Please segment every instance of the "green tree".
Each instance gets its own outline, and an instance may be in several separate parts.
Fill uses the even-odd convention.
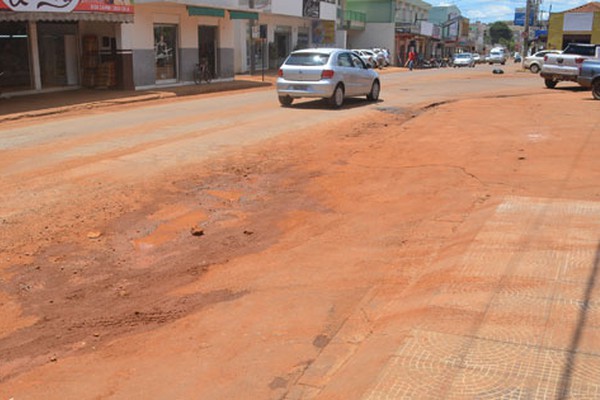
[[[497,44],[501,43],[501,38],[508,42],[512,42],[513,35],[511,30],[505,22],[497,21],[490,25],[488,30],[489,34],[492,44]]]

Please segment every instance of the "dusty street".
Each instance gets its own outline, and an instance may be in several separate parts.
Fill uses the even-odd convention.
[[[489,66],[474,69],[417,71],[382,75],[382,98],[376,105],[357,98],[335,112],[314,101],[303,101],[288,109],[278,106],[273,88],[157,101],[0,124],[0,399],[213,399],[600,398],[600,287],[597,283],[600,259],[600,104],[573,84],[547,91],[539,77],[508,67],[505,75],[493,75]]]

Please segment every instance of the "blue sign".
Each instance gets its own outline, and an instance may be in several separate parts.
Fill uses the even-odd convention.
[[[546,30],[536,30],[535,33],[535,39],[539,39],[540,37],[544,37],[548,36],[548,31]]]
[[[523,26],[525,25],[526,15],[525,11],[518,10],[515,11],[514,24],[516,26]],[[533,13],[530,13],[529,18],[529,25],[533,25],[534,21],[534,17]]]

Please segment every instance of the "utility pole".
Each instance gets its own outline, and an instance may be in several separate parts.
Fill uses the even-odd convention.
[[[524,37],[523,44],[524,42],[523,55],[523,59],[528,56],[529,44],[529,37],[530,25],[529,20],[530,22],[531,8],[531,0],[527,0],[526,3],[525,17],[524,30]]]
[[[254,75],[256,67],[255,52],[255,47],[253,34],[254,26],[254,19],[250,19],[249,22],[249,29],[250,51],[250,75]],[[249,7],[250,9],[254,9],[254,4],[255,6],[254,0],[249,0]]]

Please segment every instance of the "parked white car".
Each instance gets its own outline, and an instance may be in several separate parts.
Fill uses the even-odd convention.
[[[371,68],[376,68],[377,66],[377,61],[372,52],[367,52],[363,50],[359,49],[352,49],[351,51],[358,55],[365,63],[365,64]]]
[[[532,73],[536,74],[540,72],[544,63],[544,59],[545,55],[550,54],[559,54],[563,51],[555,50],[541,50],[530,56],[525,57],[523,64],[524,69],[529,69]]]

